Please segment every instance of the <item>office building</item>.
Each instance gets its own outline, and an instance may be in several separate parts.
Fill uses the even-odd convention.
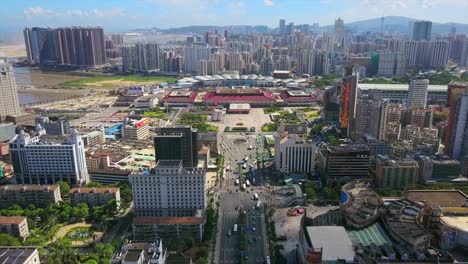
[[[462,164],[462,171],[465,171],[468,159],[468,93],[464,93],[458,97],[455,116],[453,120],[454,121],[454,125],[450,135],[450,142],[448,150],[448,154],[454,159],[459,160]]]
[[[4,263],[27,264],[41,264],[39,253],[37,247],[0,247],[0,263]]]
[[[70,125],[68,120],[64,117],[62,117],[55,121],[50,121],[48,117],[46,116],[41,116],[36,118],[36,124],[39,124],[46,130],[47,134],[52,135],[56,135],[63,136],[70,133]]]
[[[117,204],[117,208],[121,207],[120,206],[120,189],[115,187],[96,187],[92,188],[73,188],[69,191],[71,204],[75,206],[80,203],[86,203],[90,207],[105,205],[107,205],[110,201],[115,200]]]
[[[196,210],[204,210],[206,206],[205,177],[205,168],[185,168],[180,160],[159,160],[154,169],[154,174],[133,174],[129,175],[129,180],[132,186],[134,198],[134,211],[137,216],[155,216],[159,217],[174,216],[192,216]]]
[[[192,128],[189,126],[179,126],[175,127],[165,127],[161,128],[159,133],[157,133],[154,139],[156,163],[160,160],[182,160],[184,167],[196,167],[198,163],[198,155],[197,153],[198,149],[197,130]]]
[[[446,106],[450,107],[450,111],[448,117],[448,122],[446,130],[445,145],[446,153],[450,149],[451,139],[452,132],[456,124],[455,119],[456,114],[457,110],[457,106],[458,98],[464,93],[468,93],[468,83],[466,83],[451,81],[448,86],[447,93]]]
[[[398,160],[392,159],[387,156],[377,155],[374,162],[370,168],[370,173],[373,180],[377,188],[387,189],[399,189],[404,188],[408,186],[414,186],[417,184],[419,177],[419,167],[418,162],[410,158],[406,158]]]
[[[28,205],[33,204],[37,207],[46,207],[50,204],[55,204],[62,201],[60,191],[60,185],[4,185],[0,187],[0,208],[3,209],[7,208],[12,205],[15,204],[19,205],[23,207],[27,207]]]
[[[27,222],[27,218],[23,216],[0,216],[0,233],[4,233],[23,239],[29,236],[29,230]]]
[[[8,115],[19,115],[21,111],[20,110],[16,81],[13,73],[13,69],[5,57],[0,57],[0,117],[0,121],[4,120]]]
[[[430,41],[431,39],[432,26],[432,22],[430,21],[415,21],[413,24],[412,36],[411,40],[419,41],[423,40]]]
[[[80,185],[85,184],[89,181],[89,177],[85,160],[85,151],[83,142],[75,129],[73,129],[70,136],[66,142],[60,141],[42,139],[41,135],[32,137],[21,130],[15,142],[11,143],[10,146],[16,184],[52,184],[58,181],[63,181],[67,182],[71,185]]]
[[[150,119],[148,118],[143,118],[139,120],[126,120],[121,130],[122,132],[122,139],[125,140],[133,141],[144,140],[148,138],[149,136],[149,127]]]
[[[319,176],[326,185],[340,185],[355,180],[369,179],[369,151],[366,145],[355,145],[333,146],[323,144],[319,146],[317,158]]]
[[[94,66],[106,64],[105,52],[104,33],[102,28],[98,27],[74,27],[58,28],[54,29],[50,28],[45,29],[43,28],[34,27],[32,28],[25,28],[23,32],[24,34],[26,49],[29,62],[33,64],[57,64],[83,66]]]
[[[340,110],[339,119],[341,131],[342,135],[350,137],[352,132],[354,129],[354,124],[356,112],[356,106],[358,95],[358,91],[357,87],[359,78],[357,73],[352,73],[352,68],[347,68],[346,72],[346,76],[343,78],[342,82],[340,102]]]
[[[458,179],[461,173],[461,165],[460,161],[452,159],[446,155],[434,155],[430,156],[422,156],[416,157],[419,165],[419,176],[420,180],[425,182],[436,181],[448,181]]]
[[[316,148],[315,144],[311,141],[307,139],[307,129],[299,125],[300,134],[288,132],[284,128],[284,124],[282,124],[278,130],[275,145],[275,159],[276,169],[283,173],[310,173],[314,172]]]
[[[426,106],[428,92],[429,80],[427,79],[421,78],[411,79],[409,86],[408,94],[407,105],[410,108],[425,108]]]

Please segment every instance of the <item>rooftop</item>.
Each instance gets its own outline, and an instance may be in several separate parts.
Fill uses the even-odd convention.
[[[192,216],[190,217],[138,217],[134,218],[133,223],[133,224],[140,225],[149,225],[153,224],[160,225],[189,225],[202,224],[203,222],[203,218],[201,217],[196,217]]]
[[[57,187],[58,189],[59,185],[2,185],[4,186],[0,186],[0,191],[4,191],[2,192],[9,191],[54,191]]]
[[[229,105],[229,109],[232,110],[246,110],[250,109],[250,104],[246,103],[233,103]]]
[[[408,91],[410,85],[406,84],[369,84],[359,83],[358,85],[359,89],[364,90],[373,90],[392,91]],[[428,92],[447,92],[447,85],[433,85],[429,84],[428,88]]]
[[[182,166],[182,161],[180,160],[159,160],[156,165],[156,167],[160,167],[161,168],[165,167],[169,168],[180,167]]]
[[[21,216],[0,216],[0,224],[19,224],[26,219],[25,217]]]
[[[462,192],[458,190],[410,190],[405,193],[405,198],[409,200],[414,202],[421,201],[425,201],[431,203],[436,204],[442,207],[464,207],[465,202],[468,198],[468,196]]]
[[[35,254],[38,254],[37,249],[38,248],[32,247],[0,247],[0,263],[25,263],[28,258]]]
[[[95,187],[91,188],[72,188],[70,191],[70,193],[117,193],[119,190],[119,188],[113,187]]]
[[[466,231],[464,232],[468,231],[468,216],[444,216],[442,217],[441,218],[441,222],[445,223],[445,224],[453,227],[459,229]]]
[[[307,231],[309,238],[313,248],[322,248],[322,261],[335,261],[339,259],[343,259],[347,262],[352,262],[354,258],[355,252],[354,254],[352,243],[344,227],[340,226],[308,226]]]

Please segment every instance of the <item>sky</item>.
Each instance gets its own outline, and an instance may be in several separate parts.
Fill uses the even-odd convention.
[[[345,23],[383,16],[405,16],[418,19],[424,19],[443,23],[447,22],[468,23],[468,0],[2,0],[2,6],[0,13],[0,32],[17,32],[27,26],[55,27],[64,26],[102,26],[107,31],[126,31],[138,28],[149,28],[153,27],[166,28],[195,25],[266,25],[272,27],[277,27],[280,18],[300,24],[320,23],[320,25],[328,25],[333,23],[336,18],[341,17]]]

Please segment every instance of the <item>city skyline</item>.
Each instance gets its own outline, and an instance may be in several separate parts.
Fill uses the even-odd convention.
[[[252,1],[232,0],[174,0],[164,1],[160,0],[114,1],[105,0],[98,2],[88,0],[69,3],[46,0],[40,0],[32,2],[26,1],[4,2],[0,32],[14,32],[28,26],[58,27],[63,26],[102,26],[109,31],[122,31],[140,28],[167,28],[194,25],[265,25],[271,27],[277,27],[280,18],[300,24],[320,23],[320,25],[331,25],[337,17],[341,17],[347,23],[384,16],[404,16],[416,19],[425,19],[440,23],[468,23],[468,18],[465,14],[468,10],[468,1],[462,0],[439,1],[434,0],[388,1],[362,0],[344,1],[330,0],[311,1],[297,0],[293,1],[279,0],[256,0]]]

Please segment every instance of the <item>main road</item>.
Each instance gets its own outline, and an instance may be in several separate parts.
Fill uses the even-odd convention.
[[[268,248],[264,212],[263,206],[256,208],[257,201],[253,199],[254,192],[260,192],[261,187],[257,186],[247,187],[247,190],[243,190],[235,183],[239,176],[237,172],[238,166],[238,162],[242,162],[245,157],[249,157],[247,164],[251,164],[256,157],[258,140],[256,140],[256,135],[234,134],[223,133],[221,136],[219,151],[224,154],[225,160],[225,165],[231,167],[231,171],[227,171],[222,182],[222,186],[220,190],[220,206],[218,226],[218,234],[216,246],[216,263],[225,264],[238,263],[241,258],[241,254],[245,254],[248,257],[244,259],[244,263],[263,263],[268,253]],[[240,211],[245,211],[245,228],[236,232],[233,229],[235,224],[239,224],[239,215]],[[241,231],[244,235],[246,252],[242,253],[239,250]],[[264,181],[257,177],[256,184],[260,184]]]

